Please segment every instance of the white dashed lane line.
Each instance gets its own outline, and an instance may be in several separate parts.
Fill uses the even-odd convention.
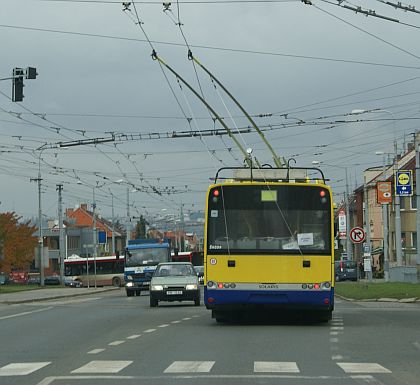
[[[106,350],[105,349],[101,349],[97,348],[99,349],[94,349],[88,352],[88,354],[97,354],[102,352]]]
[[[108,344],[110,346],[117,346],[122,344],[126,342],[127,341],[121,340],[116,340],[118,341],[114,341]]]

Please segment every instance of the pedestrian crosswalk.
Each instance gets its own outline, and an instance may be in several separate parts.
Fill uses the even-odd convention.
[[[254,373],[255,375],[262,374],[309,374],[305,368],[304,363],[297,364],[296,362],[284,361],[254,361],[253,366],[249,366],[250,371],[246,374]],[[70,371],[71,374],[115,374],[120,373],[135,363],[134,361],[126,360],[92,360],[81,366]],[[164,374],[188,374],[217,373],[217,361],[174,361],[167,366],[163,371]],[[332,361],[331,364],[336,368],[349,375],[362,374],[387,374],[392,373],[392,371],[377,363],[349,362],[336,362]],[[19,376],[28,375],[48,366],[51,362],[18,362],[14,363],[10,363],[0,368],[0,376]]]

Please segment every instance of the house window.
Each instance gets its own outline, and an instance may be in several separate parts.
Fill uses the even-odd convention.
[[[404,250],[408,245],[406,244],[408,243],[407,240],[407,233],[405,232],[401,232],[401,246]]]
[[[412,247],[413,249],[417,249],[417,232],[412,232]]]
[[[413,209],[417,209],[417,200],[416,196],[412,196],[410,197],[411,199],[411,208]]]
[[[410,208],[410,203],[409,201],[410,197],[400,197],[400,210],[409,210]]]
[[[78,236],[68,236],[67,239],[67,248],[70,249],[80,249],[80,237]]]

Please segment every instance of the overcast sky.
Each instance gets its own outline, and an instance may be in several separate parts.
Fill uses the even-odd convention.
[[[33,180],[42,171],[42,212],[49,217],[57,217],[57,183],[63,183],[63,205],[68,208],[84,202],[92,204],[94,189],[99,211],[106,216],[111,215],[112,195],[116,215],[125,216],[129,188],[130,215],[176,213],[183,203],[185,211],[203,209],[206,188],[219,167],[242,165],[243,155],[229,136],[170,138],[171,133],[207,132],[224,128],[212,119],[208,109],[164,65],[151,58],[152,50],[202,95],[233,132],[248,127],[250,123],[219,86],[215,87],[208,75],[187,57],[187,44],[194,56],[217,77],[253,117],[279,156],[295,160],[298,167],[312,166],[313,160],[319,162],[339,201],[345,188],[345,167],[348,173],[351,190],[362,183],[362,171],[369,167],[382,165],[382,158],[374,152],[392,153],[395,138],[400,152],[420,123],[420,13],[401,10],[377,1],[342,2],[314,0],[311,6],[298,1],[173,1],[165,12],[161,1],[131,2],[126,11],[120,1],[74,1],[2,0],[0,16],[0,79],[10,77],[14,68],[37,67],[38,76],[35,80],[25,79],[24,100],[20,104],[11,102],[11,79],[0,81],[0,150],[1,212],[14,210],[25,218],[38,215],[38,187]],[[270,152],[256,133],[235,135],[242,148],[253,148],[253,155],[262,163],[273,163]],[[58,149],[58,143],[113,137],[115,142]],[[356,13],[350,8],[357,7],[397,21]],[[414,1],[402,4],[420,10],[420,4]],[[372,111],[351,116],[354,109]]]

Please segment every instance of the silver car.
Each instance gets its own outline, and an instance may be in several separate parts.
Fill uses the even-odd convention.
[[[193,265],[187,262],[168,262],[166,263],[160,263],[157,267],[150,282],[150,307],[157,307],[159,301],[194,301],[195,306],[200,306],[200,287],[198,277]]]

